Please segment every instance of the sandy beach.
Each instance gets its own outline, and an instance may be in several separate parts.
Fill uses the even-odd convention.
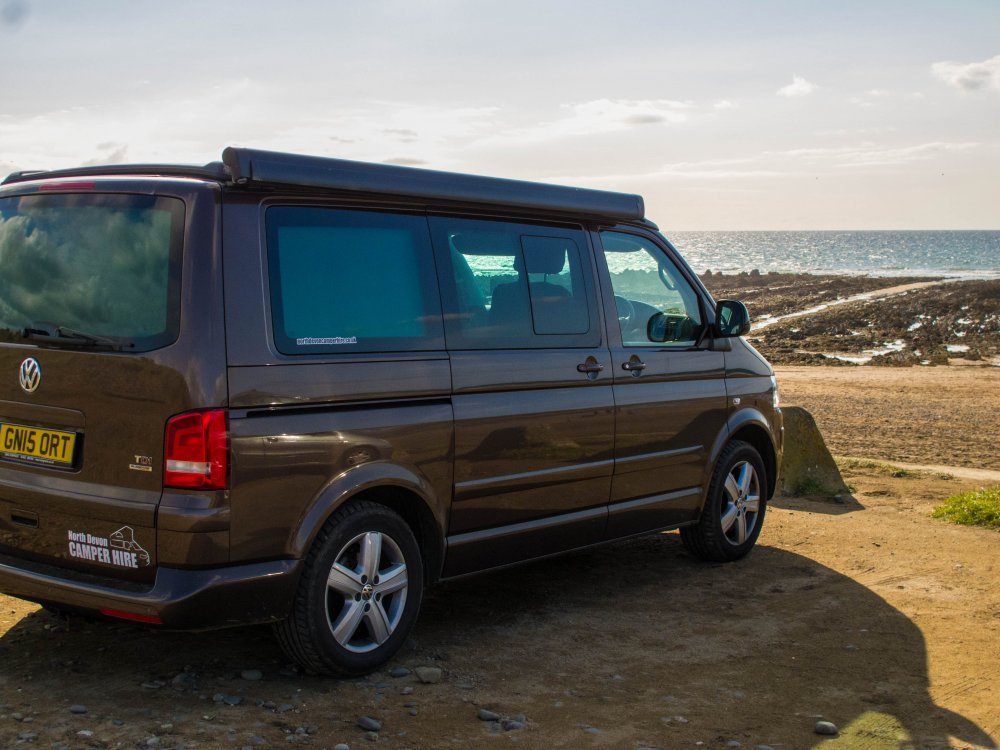
[[[955,526],[929,516],[943,497],[999,482],[1000,368],[984,365],[997,355],[998,282],[950,283],[844,304],[762,329],[757,345],[776,361],[783,403],[811,410],[834,456],[864,458],[840,461],[852,497],[840,504],[819,498],[775,498],[756,550],[739,565],[704,565],[687,556],[676,533],[660,534],[433,588],[411,641],[386,669],[363,680],[326,680],[298,674],[263,627],[192,635],[56,617],[30,603],[0,596],[0,745],[66,748],[201,748],[370,746],[358,717],[379,720],[378,747],[687,748],[997,748],[1000,738],[1000,534],[993,530]],[[709,277],[714,294],[746,299],[756,315],[778,316],[920,279]],[[833,344],[850,354],[903,337],[903,351],[936,364],[910,367],[814,366]],[[477,716],[481,708],[524,723],[510,732]],[[966,340],[980,358],[951,356],[945,347],[953,340]],[[818,718],[836,723],[840,736],[827,740],[813,733]],[[440,680],[424,684],[412,671],[423,665],[440,670]]]

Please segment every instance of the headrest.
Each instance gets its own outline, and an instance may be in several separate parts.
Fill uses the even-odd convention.
[[[524,248],[524,255],[528,274],[558,274],[564,269],[566,258],[566,251],[565,247],[552,243],[533,243],[532,245]]]

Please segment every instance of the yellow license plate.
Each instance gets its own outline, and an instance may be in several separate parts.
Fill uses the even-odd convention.
[[[34,464],[67,466],[72,465],[77,437],[75,433],[37,428],[0,422],[0,457]]]

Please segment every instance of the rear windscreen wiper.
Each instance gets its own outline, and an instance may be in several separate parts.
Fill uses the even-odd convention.
[[[114,350],[122,350],[132,348],[134,343],[126,339],[91,334],[45,322],[39,322],[23,329],[23,337],[58,345],[110,348]]]

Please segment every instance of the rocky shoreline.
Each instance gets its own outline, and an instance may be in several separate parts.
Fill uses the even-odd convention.
[[[774,364],[865,365],[901,366],[922,365],[959,365],[1000,366],[1000,280],[951,280],[928,277],[884,277],[762,273],[752,272],[730,275],[706,273],[701,279],[716,299],[730,298],[745,301],[754,320],[768,325],[750,333],[750,341]],[[880,297],[843,302],[847,298],[884,289],[936,281],[941,282]],[[784,320],[770,320],[828,304],[826,308]]]

